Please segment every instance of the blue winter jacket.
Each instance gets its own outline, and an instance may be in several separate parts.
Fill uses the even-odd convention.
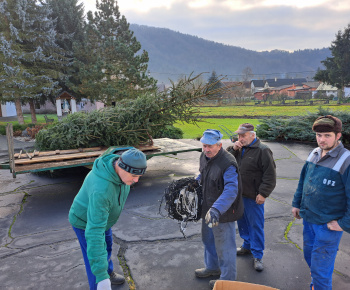
[[[311,152],[301,172],[299,183],[293,199],[292,206],[300,209],[300,216],[308,222],[316,224],[324,224],[336,219],[342,229],[350,233],[350,152],[340,143],[337,147],[330,151],[324,157],[320,158],[321,154],[321,148],[316,148]]]

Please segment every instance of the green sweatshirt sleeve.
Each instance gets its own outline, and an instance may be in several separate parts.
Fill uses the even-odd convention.
[[[87,224],[85,232],[85,235],[87,243],[87,254],[92,272],[96,277],[96,283],[109,278],[108,271],[107,251],[106,249],[105,234],[110,208],[110,201],[108,200],[108,196],[105,192],[93,191],[89,198],[89,203],[87,215]]]

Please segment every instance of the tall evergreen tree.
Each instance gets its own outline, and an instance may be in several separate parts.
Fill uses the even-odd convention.
[[[100,101],[110,106],[113,102],[126,98],[134,98],[139,94],[140,90],[151,90],[155,89],[156,81],[147,75],[148,61],[148,54],[146,51],[140,52],[141,46],[129,28],[129,24],[124,16],[121,15],[116,1],[111,0],[96,1],[96,5],[97,11],[93,14],[90,10],[87,15],[86,36],[86,43],[78,47],[76,56],[78,59],[79,72],[78,76],[81,82],[77,89],[92,101]]]
[[[59,85],[62,89],[71,93],[78,98],[81,96],[78,91],[73,91],[69,85],[68,81],[76,85],[79,85],[79,80],[75,77],[79,69],[74,64],[74,47],[79,46],[84,46],[84,5],[82,1],[80,4],[78,0],[46,0],[46,2],[50,7],[52,11],[51,16],[55,21],[55,25],[57,44],[59,47],[63,49],[67,57],[70,57],[70,64],[72,65],[62,67],[62,72],[67,78],[60,81]]]
[[[73,54],[73,46],[74,42],[83,42],[84,38],[84,5],[82,1],[80,4],[78,0],[46,0],[46,2],[50,7],[52,11],[51,16],[55,21],[55,25],[57,44],[66,51]]]
[[[32,115],[32,123],[36,122],[34,103],[41,98],[57,92],[59,88],[57,80],[62,76],[58,69],[62,66],[67,65],[66,59],[62,54],[62,52],[56,44],[54,25],[53,21],[49,16],[51,12],[47,5],[40,5],[34,0],[20,1],[22,0],[5,0],[0,2],[0,18],[1,22],[0,43],[0,52],[3,58],[2,68],[0,78],[0,88],[2,92],[2,101],[15,102],[18,120],[20,124],[24,124],[23,114],[21,105],[29,102]]]
[[[344,89],[344,86],[350,84],[350,23],[343,32],[339,30],[336,36],[336,38],[332,43],[330,49],[332,57],[328,57],[322,62],[326,68],[323,70],[318,70],[314,78],[316,80],[324,82],[334,86],[338,88],[340,92],[338,95],[339,101],[341,101],[342,93]]]

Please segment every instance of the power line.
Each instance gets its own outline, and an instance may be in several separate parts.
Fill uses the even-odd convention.
[[[282,72],[264,73],[252,73],[252,76],[259,76],[278,75],[297,74],[310,73],[314,73],[317,71],[313,70],[312,71],[308,71],[290,72]],[[190,75],[192,73],[178,73],[164,72],[160,72],[148,71],[149,74],[168,75],[172,75],[181,76],[185,75],[186,76]],[[247,76],[244,74],[224,74],[225,76],[232,77],[240,77]],[[206,73],[210,73],[208,72],[203,72]]]

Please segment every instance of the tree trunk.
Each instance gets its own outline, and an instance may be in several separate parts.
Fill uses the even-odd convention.
[[[36,124],[37,122],[37,120],[35,110],[35,106],[34,101],[32,98],[29,102],[31,115],[32,124]]]
[[[344,89],[343,90],[344,86],[342,89],[339,89],[337,90],[338,104],[341,104],[342,102],[343,93]]]
[[[22,111],[21,103],[20,99],[16,99],[15,101],[15,105],[16,109],[17,117],[19,124],[24,124],[23,112]]]

